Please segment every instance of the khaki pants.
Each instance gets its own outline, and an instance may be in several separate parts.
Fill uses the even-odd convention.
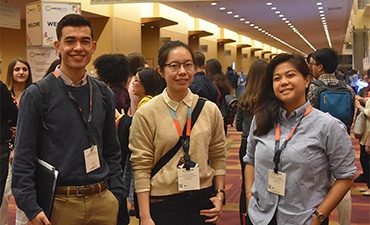
[[[65,195],[56,195],[53,208],[52,215],[52,219],[51,223],[54,225],[103,225],[116,225],[117,218],[118,212],[118,201],[111,191],[107,189],[101,193],[88,196],[81,196],[71,195],[68,197]]]

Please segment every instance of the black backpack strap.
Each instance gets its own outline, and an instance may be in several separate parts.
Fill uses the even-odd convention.
[[[50,97],[49,86],[46,80],[44,79],[38,80],[40,81],[35,82],[35,84],[38,88],[42,96],[43,102],[43,119],[46,114],[47,114],[49,101],[50,101]]]
[[[108,99],[107,95],[108,91],[108,86],[103,82],[93,78],[91,79],[98,85],[100,90],[102,94],[104,106],[107,107],[108,103]]]
[[[157,162],[153,168],[151,173],[151,177],[155,176],[155,175],[163,166],[167,164],[167,163],[177,152],[180,149],[181,145],[181,141],[179,138],[179,140],[173,148],[169,151]],[[192,113],[192,121],[191,128],[192,128],[198,118],[201,111],[206,101],[205,99],[201,98],[199,98],[195,108],[194,109]],[[185,131],[186,127],[186,125],[184,128]]]

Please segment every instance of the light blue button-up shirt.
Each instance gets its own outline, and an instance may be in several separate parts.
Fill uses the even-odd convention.
[[[275,149],[275,127],[269,131],[266,135],[260,136],[252,135],[256,125],[255,120],[253,119],[248,140],[247,153],[244,157],[244,162],[254,166],[255,178],[251,191],[253,194],[248,207],[248,213],[251,220],[254,224],[264,225],[269,223],[276,213],[277,224],[289,224],[293,225],[302,224],[310,224],[314,210],[323,200],[331,188],[331,174],[337,179],[353,178],[357,169],[354,164],[355,157],[351,140],[343,123],[328,114],[313,108],[311,112],[302,119],[293,135],[282,152],[279,167],[280,172],[286,173],[286,179],[285,196],[281,196],[267,191],[268,175],[268,169],[273,170],[275,165],[273,161]],[[294,111],[286,118],[286,111],[281,108],[280,115],[280,125],[281,135],[280,146],[292,129],[311,104],[309,102]]]

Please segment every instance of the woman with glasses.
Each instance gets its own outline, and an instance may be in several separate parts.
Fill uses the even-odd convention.
[[[222,206],[225,199],[224,182],[226,169],[225,160],[225,138],[221,113],[215,104],[209,101],[199,101],[204,103],[197,120],[192,122],[192,114],[200,98],[191,92],[189,88],[194,76],[195,69],[193,52],[189,46],[179,41],[172,41],[163,45],[159,50],[157,71],[165,79],[167,86],[163,92],[138,109],[133,119],[130,137],[130,149],[132,153],[131,159],[134,171],[136,193],[137,193],[141,225],[157,224],[166,225],[195,225],[216,223],[220,218]],[[164,155],[172,149],[178,143],[178,149],[172,156],[167,159],[155,174],[151,174],[159,161],[164,159]]]

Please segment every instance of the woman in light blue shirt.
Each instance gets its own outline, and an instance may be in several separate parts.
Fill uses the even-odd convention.
[[[309,70],[303,57],[295,54],[287,54],[283,53],[276,56],[269,64],[267,68],[267,82],[258,101],[255,117],[252,122],[247,148],[247,152],[243,161],[247,163],[245,171],[245,182],[248,217],[248,223],[261,225],[274,224],[328,224],[328,216],[350,188],[353,182],[353,178],[357,169],[354,164],[354,153],[351,141],[344,125],[337,119],[312,107],[306,97],[310,81]],[[331,173],[338,180],[331,186]]]

